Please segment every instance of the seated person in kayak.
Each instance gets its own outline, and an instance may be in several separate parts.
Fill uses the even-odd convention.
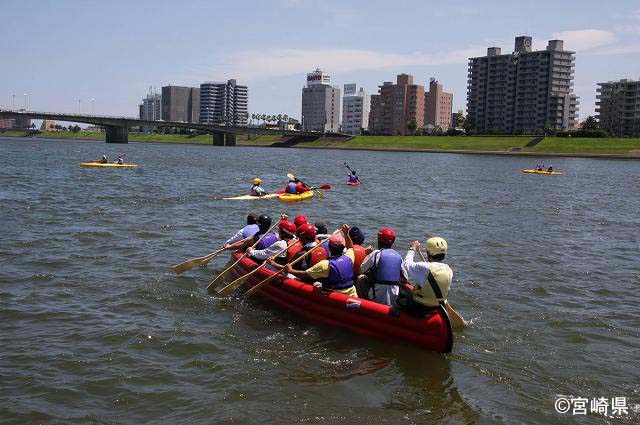
[[[296,189],[298,193],[303,193],[308,191],[311,190],[310,186],[309,186],[305,183],[301,181],[297,178],[295,178],[294,181],[296,184]]]
[[[257,224],[258,214],[251,212],[253,213],[248,214],[246,219],[247,225],[241,229],[237,231],[234,235],[225,242],[224,246],[225,248],[230,245],[252,236],[258,232],[259,228]]]
[[[298,192],[297,186],[295,180],[296,179],[291,178],[288,183],[285,187],[284,192],[286,194],[297,194]]]
[[[279,253],[280,253],[275,259],[275,263],[279,265],[284,265],[288,263],[288,257],[286,249],[292,242],[295,236],[296,229],[295,224],[284,218],[279,224],[279,239],[265,248],[259,249],[257,245],[256,248],[248,248],[246,252],[251,259],[257,263],[261,263],[265,260]]]
[[[258,232],[239,241],[225,246],[224,249],[233,251],[244,250],[252,246],[257,242],[258,242],[254,249],[261,250],[267,248],[278,240],[277,236],[273,233],[269,231],[272,221],[268,215],[262,214],[257,218]]]
[[[553,167],[554,166],[550,165],[547,170],[547,172],[553,172]]]
[[[420,246],[419,240],[412,242],[403,262],[403,268],[410,279],[416,282],[414,286],[409,299],[398,303],[410,313],[421,316],[426,314],[431,310],[439,305],[445,306],[452,280],[453,273],[450,267],[443,262],[448,249],[447,243],[443,238],[433,237],[426,240],[427,261],[414,261],[415,254],[419,252]]]
[[[102,164],[108,163],[107,156],[103,154],[100,160],[95,162]]]
[[[262,181],[260,178],[254,178],[253,181],[253,185],[250,190],[250,195],[260,197],[268,194],[260,185]]]
[[[406,278],[402,269],[403,260],[400,254],[395,250],[391,248],[396,238],[396,233],[392,230],[388,228],[382,228],[378,233],[378,249],[370,252],[361,265],[361,269],[362,275],[358,276],[357,281],[357,285],[358,293],[361,298],[368,299],[378,303],[387,305],[394,306],[399,293],[399,287]]]
[[[119,156],[116,162],[116,164],[122,165],[123,163],[124,165],[124,155],[120,156]]]
[[[354,283],[353,265],[354,255],[352,247],[352,242],[348,234],[349,227],[345,224],[342,229],[342,234],[334,234],[329,239],[329,245],[330,255],[327,260],[322,260],[313,266],[303,271],[296,270],[290,265],[287,266],[286,271],[291,274],[306,281],[319,280],[323,288],[342,293],[353,297],[357,297],[357,292]],[[345,247],[349,248],[345,252]]]
[[[543,171],[543,165],[541,164],[537,164],[536,169],[536,171]]]
[[[359,179],[356,174],[356,172],[354,169],[348,177],[348,182],[354,184],[361,182],[359,180]]]
[[[300,249],[290,258],[290,262],[292,262],[303,256],[305,257],[304,258],[292,266],[295,270],[304,271],[314,266],[320,262],[328,259],[326,252],[323,248],[319,248],[312,251],[309,255],[304,256],[304,255],[318,245],[317,236],[317,229],[312,224],[304,224],[296,229],[296,235],[298,238],[301,245]],[[310,279],[310,276],[301,276],[297,279],[311,283],[316,279]]]

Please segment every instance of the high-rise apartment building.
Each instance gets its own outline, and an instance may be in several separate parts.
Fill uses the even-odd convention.
[[[371,96],[371,108],[369,118],[369,133],[382,135],[403,135],[410,134],[410,124],[414,123],[418,129],[424,127],[424,86],[413,84],[413,76],[408,74],[399,74],[396,83],[385,82],[379,88],[378,94]]]
[[[162,107],[161,116],[163,121],[178,121],[194,123],[198,123],[200,99],[200,88],[177,86],[163,86],[161,94],[161,101]]]
[[[243,85],[238,85],[235,79],[231,79],[226,82],[206,82],[200,85],[200,123],[213,124],[227,123],[233,125],[243,125],[247,123],[248,115],[248,87]]]
[[[368,128],[368,124],[370,108],[370,96],[366,95],[362,87],[356,92],[356,84],[345,84],[344,87],[342,109],[342,116],[341,133],[357,135]]]
[[[319,68],[314,72],[307,74],[307,86],[302,89],[302,130],[307,131],[338,132],[340,124],[340,88],[331,86],[331,78],[329,74],[323,73]]]
[[[145,120],[161,120],[161,114],[162,108],[161,95],[157,93],[153,93],[151,89],[149,93],[146,97],[142,99],[142,102],[139,106],[139,118]],[[142,132],[149,133],[155,128],[151,126],[142,126]]]
[[[435,78],[430,78],[429,91],[425,93],[425,114],[424,123],[432,125],[445,131],[451,127],[452,117],[452,112],[453,94],[451,93],[444,92],[443,87]]]
[[[600,129],[607,130],[612,136],[625,136],[640,137],[640,81],[623,79],[618,81],[613,81],[605,83],[598,83],[596,107],[596,111]]]
[[[532,51],[532,38],[527,36],[516,37],[514,53],[502,55],[499,47],[488,47],[487,56],[469,58],[467,104],[468,117],[471,127],[480,132],[513,133],[531,133],[545,129],[566,130],[574,129],[577,121],[578,102],[577,97],[573,94],[574,52],[564,50],[562,40],[549,40],[546,50]]]

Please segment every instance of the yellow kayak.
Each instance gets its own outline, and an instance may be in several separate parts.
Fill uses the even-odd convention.
[[[81,166],[92,167],[113,167],[130,168],[134,168],[138,166],[137,164],[133,164],[127,163],[123,164],[109,163],[87,162],[85,163],[80,163]]]
[[[309,191],[297,194],[283,194],[279,196],[279,200],[286,202],[297,202],[305,200],[310,199],[314,196],[314,192],[313,190],[309,190]]]
[[[526,169],[522,170],[522,172],[527,173],[542,174],[551,175],[563,175],[563,173],[561,172],[551,171],[541,170],[529,169]]]

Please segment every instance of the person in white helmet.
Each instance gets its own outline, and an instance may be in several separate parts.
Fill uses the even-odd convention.
[[[404,300],[400,303],[409,313],[422,316],[439,305],[446,306],[446,302],[452,281],[453,273],[450,267],[443,262],[448,249],[447,241],[440,237],[432,237],[427,240],[425,246],[427,254],[427,261],[414,261],[415,254],[420,251],[420,241],[412,242],[403,262],[403,268],[410,280],[416,282],[408,300]]]
[[[253,185],[250,190],[250,195],[252,196],[256,196],[260,197],[268,194],[260,185],[262,181],[260,178],[254,178],[253,181]]]

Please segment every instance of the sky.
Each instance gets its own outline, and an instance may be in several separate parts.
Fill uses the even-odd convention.
[[[249,113],[301,115],[301,90],[308,74],[318,67],[331,75],[334,86],[353,82],[372,95],[384,81],[394,81],[398,73],[411,73],[416,83],[426,85],[433,76],[454,96],[454,110],[465,109],[468,57],[485,56],[487,46],[501,46],[503,53],[512,51],[515,36],[532,35],[534,50],[544,49],[549,39],[565,39],[565,49],[576,52],[575,92],[580,98],[580,121],[594,113],[597,83],[624,78],[640,80],[640,1],[508,0],[443,1],[419,0],[262,0],[104,1],[84,0],[1,0],[0,108],[23,108],[26,100],[28,110],[59,112],[77,112],[136,117],[139,104],[152,85],[158,92],[163,84],[196,86],[205,81],[225,81],[232,78],[249,86]]]

